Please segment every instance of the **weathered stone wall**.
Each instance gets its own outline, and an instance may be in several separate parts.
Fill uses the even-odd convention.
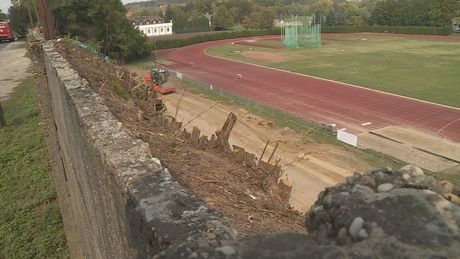
[[[460,193],[448,182],[439,182],[432,177],[424,175],[419,167],[407,166],[397,171],[387,168],[354,175],[346,178],[343,182],[322,192],[306,217],[305,224],[310,234],[269,234],[239,239],[221,214],[207,208],[205,204],[197,198],[186,193],[177,183],[172,181],[168,170],[162,166],[159,160],[151,156],[147,144],[134,137],[112,115],[101,99],[53,48],[52,42],[31,40],[36,70],[46,74],[45,87],[39,87],[43,114],[46,124],[51,155],[63,217],[73,257],[96,258],[447,258],[456,258],[460,253]]]
[[[202,201],[186,192],[177,183],[172,181],[168,170],[162,166],[159,160],[151,156],[147,144],[132,136],[112,115],[99,96],[90,89],[87,81],[79,77],[64,59],[54,50],[52,42],[44,42],[31,39],[31,48],[43,50],[34,52],[42,57],[35,57],[37,67],[44,64],[47,88],[40,89],[42,98],[41,105],[50,109],[42,109],[46,119],[48,135],[54,135],[49,142],[53,165],[53,170],[56,175],[58,192],[67,233],[73,232],[72,253],[73,257],[96,258],[149,258],[170,246],[194,240],[201,242],[203,246],[209,246],[209,242],[219,242],[223,240],[232,240],[235,236],[228,223],[218,212],[208,209]]]

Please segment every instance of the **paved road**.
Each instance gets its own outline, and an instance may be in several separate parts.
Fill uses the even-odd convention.
[[[0,101],[8,99],[8,95],[13,91],[13,88],[17,86],[21,81],[21,80],[30,75],[30,72],[27,71],[31,63],[30,59],[24,56],[27,51],[24,46],[25,43],[21,41],[17,42],[5,43],[0,43],[0,97]]]

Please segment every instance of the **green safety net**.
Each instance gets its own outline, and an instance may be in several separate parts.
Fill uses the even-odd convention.
[[[301,46],[321,46],[321,38],[320,34],[321,30],[321,24],[312,24],[313,19],[310,17],[292,17],[294,18],[284,20],[286,25],[284,28],[283,43],[284,46],[292,48],[297,48]]]

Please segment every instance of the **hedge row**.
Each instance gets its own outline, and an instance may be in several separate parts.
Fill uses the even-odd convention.
[[[322,33],[353,33],[360,32],[383,33],[406,34],[429,35],[442,35],[446,36],[452,34],[452,27],[430,27],[408,26],[362,26],[322,26],[321,29]]]
[[[176,48],[199,43],[227,39],[271,35],[280,35],[280,28],[273,28],[266,30],[244,30],[240,31],[218,32],[199,35],[194,34],[193,36],[187,37],[185,33],[183,38],[165,39],[160,39],[155,41],[156,49],[158,50]],[[427,27],[405,26],[321,26],[321,33],[357,33],[361,32],[380,33],[406,34],[429,35],[452,35],[452,27]]]
[[[181,38],[177,39],[160,39],[155,41],[155,45],[157,50],[176,48],[194,44],[206,42],[226,39],[239,38],[259,36],[280,34],[280,28],[272,28],[274,29],[262,30],[244,30],[240,31],[218,32],[210,34],[196,35],[189,37]]]

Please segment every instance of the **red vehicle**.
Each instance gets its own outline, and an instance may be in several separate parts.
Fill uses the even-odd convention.
[[[5,41],[9,41],[11,42],[15,40],[14,36],[9,23],[8,21],[0,21],[0,42]]]
[[[169,74],[169,71],[166,70],[161,68],[152,68],[151,71],[150,75],[146,76],[145,81],[144,79],[144,84],[150,84],[154,91],[157,91],[163,93],[161,94],[171,93],[176,91],[176,86],[168,82],[167,82]]]

